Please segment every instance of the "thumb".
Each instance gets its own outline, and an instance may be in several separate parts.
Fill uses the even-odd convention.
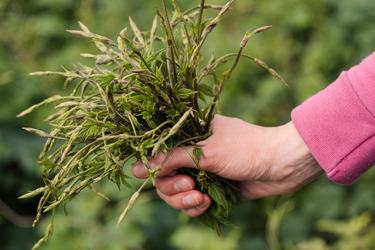
[[[170,175],[180,168],[197,168],[195,163],[191,156],[187,151],[188,149],[191,153],[193,149],[192,146],[184,148],[182,147],[178,147],[168,154],[169,153],[160,153],[154,158],[149,159],[150,168],[153,169],[161,167],[161,171],[158,174],[158,176],[166,176]],[[148,178],[148,170],[146,166],[140,161],[138,161],[132,165],[132,173],[135,177],[140,178]]]

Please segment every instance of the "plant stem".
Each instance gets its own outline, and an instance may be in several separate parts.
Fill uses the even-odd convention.
[[[150,177],[146,179],[139,189],[133,194],[129,201],[127,206],[121,215],[118,221],[117,226],[118,228],[120,224],[126,216],[129,210],[132,206],[138,197],[140,193],[147,183],[151,180],[151,175]]]
[[[168,15],[168,13],[166,5],[165,0],[162,0],[163,8],[166,20],[166,25],[168,32],[168,36],[167,38],[171,40],[172,44],[172,50],[175,50],[176,55],[178,53],[176,44],[174,38]]]
[[[174,38],[172,29],[170,23],[166,6],[165,0],[162,0],[164,13],[165,14],[167,31],[168,31],[167,36],[168,41],[168,46],[170,49],[171,59],[171,63],[173,71],[174,77],[174,83],[176,84],[178,80],[177,77],[177,72],[175,62],[175,54],[178,55],[178,52],[176,44]],[[168,57],[167,60],[169,60]]]
[[[198,31],[198,38],[200,38],[202,30],[201,24],[202,24],[203,9],[204,9],[205,0],[201,0],[201,1],[198,17],[197,25],[199,30]]]

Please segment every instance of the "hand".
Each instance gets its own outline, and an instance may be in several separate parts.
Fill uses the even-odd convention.
[[[216,115],[211,123],[212,135],[207,139],[199,143],[206,157],[201,157],[199,164],[202,170],[214,173],[225,178],[238,181],[241,195],[245,199],[252,199],[271,196],[291,193],[296,191],[306,184],[318,177],[323,171],[311,154],[291,121],[281,127],[261,127],[243,121],[239,119]],[[171,206],[184,212],[190,216],[199,216],[208,208],[211,202],[209,196],[194,189],[194,180],[189,176],[177,174],[177,169],[185,167],[190,168],[196,168],[195,164],[184,148],[176,148],[170,155],[155,181],[155,185],[158,195]],[[148,178],[147,169],[140,161],[132,166],[132,172],[135,177],[142,178]],[[166,155],[161,154],[150,160],[150,167],[155,168],[162,163]]]

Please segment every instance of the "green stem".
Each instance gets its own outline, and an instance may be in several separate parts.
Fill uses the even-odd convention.
[[[136,53],[138,56],[142,61],[150,72],[152,72],[153,71],[149,65],[148,64],[143,57],[141,53]]]
[[[200,172],[204,172],[203,171],[200,166],[198,160],[196,158],[185,145],[182,145],[182,146],[187,152],[194,162]]]
[[[236,67],[238,63],[242,53],[243,48],[242,46],[239,50],[239,53],[238,51],[237,56],[234,63],[233,64],[231,68],[228,72],[228,73],[227,77],[229,78],[233,71]]]
[[[164,13],[166,19],[167,35],[168,45],[170,49],[171,59],[171,63],[173,71],[174,78],[174,83],[176,84],[178,79],[177,78],[177,72],[175,62],[175,54],[178,55],[178,52],[176,44],[174,38],[168,15],[168,12],[166,6],[165,0],[162,0]],[[168,57],[167,60],[169,60]]]
[[[185,18],[180,9],[176,1],[174,0],[170,0],[175,9],[175,10],[179,16],[179,18],[183,26],[186,38],[187,38],[188,44],[189,49],[193,48],[192,47],[190,39],[190,37],[186,23],[186,22]]]
[[[133,194],[129,201],[127,206],[124,210],[119,219],[117,225],[118,228],[120,224],[126,216],[130,208],[131,208],[138,197],[140,193],[145,186],[152,178],[151,176],[148,178],[147,178],[137,191]]]
[[[204,10],[205,9],[209,8],[214,9],[220,10],[224,7],[220,5],[205,4],[204,6]],[[189,9],[183,12],[183,15],[186,15],[194,11],[195,10],[200,8],[200,4],[199,6],[196,6]]]
[[[192,109],[191,107],[190,109],[186,111],[177,123],[170,129],[168,134],[161,140],[157,142],[147,146],[147,148],[152,148],[159,144],[163,143],[164,142],[179,131],[180,128],[189,116]]]
[[[269,71],[271,75],[272,75],[282,82],[285,86],[289,86],[288,85],[284,79],[279,75],[278,75],[276,71],[267,65],[266,63],[259,59],[250,55],[242,54],[239,56],[246,58],[247,58],[253,61],[261,67],[262,67],[268,71]],[[220,64],[224,59],[230,57],[237,56],[236,61],[240,59],[239,58],[238,53],[229,53],[231,54],[227,54],[221,57],[213,64],[212,68],[215,69],[216,65]],[[199,82],[201,79],[200,77]]]
[[[202,21],[203,12],[205,1],[206,0],[201,0],[201,2],[199,10],[197,25],[199,30],[198,31],[198,40],[201,35],[202,29],[201,25]]]
[[[194,65],[196,65],[199,53],[207,37],[212,31],[216,26],[219,21],[220,21],[222,16],[230,7],[233,3],[234,0],[231,0],[225,5],[214,19],[212,19],[208,26],[203,30],[201,36],[199,37],[199,41],[197,41],[197,45],[198,44],[195,48],[192,54],[190,61],[190,66],[195,69]]]
[[[178,54],[177,47],[174,38],[168,15],[168,13],[166,5],[165,0],[162,0],[163,8],[166,20],[166,24],[168,32],[168,37],[171,40],[172,44],[172,50],[175,50],[175,53]]]

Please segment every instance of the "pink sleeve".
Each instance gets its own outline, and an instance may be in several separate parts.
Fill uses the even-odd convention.
[[[295,126],[313,155],[332,181],[345,185],[353,183],[356,179],[375,164],[375,52],[358,65],[345,72],[342,72],[338,79],[322,91],[311,97],[292,111],[292,119]]]

